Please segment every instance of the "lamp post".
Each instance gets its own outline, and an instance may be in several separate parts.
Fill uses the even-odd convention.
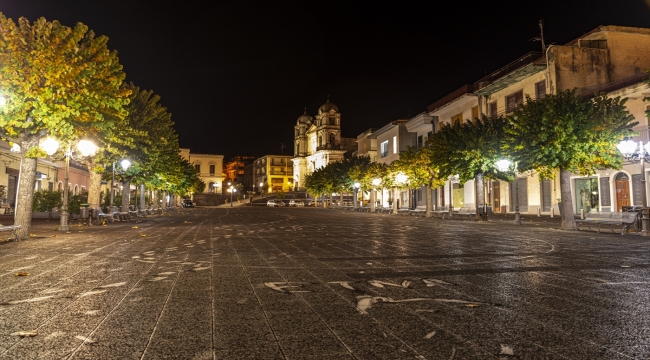
[[[228,182],[229,187],[228,191],[230,192],[230,204],[232,208],[233,206],[233,193],[237,191],[236,190],[232,184],[231,182]]]
[[[81,160],[82,157],[94,156],[97,150],[97,146],[89,140],[81,140],[77,145],[77,150],[81,156],[81,157],[76,159],[69,143],[64,153],[56,157],[53,156],[56,152],[60,145],[58,141],[52,138],[48,138],[40,145],[43,149],[52,159],[59,160],[65,159],[65,168],[63,196],[63,203],[61,209],[59,232],[65,232],[69,231],[68,218],[69,220],[68,203],[68,187],[69,177],[70,159]]]
[[[358,205],[358,192],[360,185],[360,183],[359,182],[355,182],[353,185],[354,189],[354,193],[353,208],[356,209],[357,209]]]
[[[517,225],[521,225],[521,221],[519,209],[519,204],[518,173],[517,164],[515,161],[514,165],[515,181],[515,218],[514,223]],[[503,172],[508,170],[512,164],[512,162],[506,159],[503,159],[496,162],[497,169]]]
[[[263,191],[265,190],[263,188],[264,184],[262,181],[259,185],[260,193],[261,196],[262,192]]]
[[[373,188],[373,197],[371,203],[371,211],[374,212],[375,212],[377,197],[377,189],[376,189],[381,183],[381,179],[377,178],[376,178],[372,180]]]
[[[619,143],[617,147],[622,154],[625,160],[629,161],[631,163],[641,163],[642,200],[641,219],[641,236],[650,236],[650,225],[649,227],[650,213],[647,201],[646,179],[644,163],[650,161],[650,142],[644,146],[642,141],[638,143],[638,149],[636,142],[626,137],[626,138]]]

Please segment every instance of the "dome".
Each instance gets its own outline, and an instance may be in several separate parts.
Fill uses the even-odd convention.
[[[327,101],[327,102],[320,107],[319,110],[319,114],[328,113],[332,110],[333,110],[336,112],[338,112],[339,111],[337,106],[329,101],[329,97]]]
[[[297,120],[297,125],[304,124],[308,124],[308,125],[312,123],[313,118],[307,114],[306,109],[306,107],[303,114]]]

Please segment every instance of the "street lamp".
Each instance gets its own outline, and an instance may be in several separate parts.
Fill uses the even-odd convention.
[[[230,185],[229,189],[227,190],[229,191],[231,196],[230,197],[230,203],[231,207],[233,206],[232,201],[233,203],[233,193],[236,192],[237,189],[229,182],[228,185]]]
[[[514,223],[517,225],[521,225],[521,221],[519,209],[519,204],[518,173],[517,164],[515,161],[514,165],[515,179],[515,218]],[[495,164],[498,170],[504,172],[508,170],[512,166],[512,162],[506,159],[503,159],[496,162]]]
[[[69,178],[70,158],[80,161],[83,157],[94,156],[97,150],[97,146],[89,140],[81,140],[77,145],[77,151],[80,155],[80,157],[75,158],[72,148],[69,144],[63,154],[55,157],[53,156],[59,148],[59,142],[52,138],[47,138],[40,145],[43,150],[54,160],[61,160],[65,159],[65,168],[63,200],[61,211],[59,231],[64,232],[69,231],[68,220],[69,216],[68,209],[68,186]]]
[[[377,178],[376,178],[372,180],[373,190],[373,198],[371,204],[371,211],[374,212],[375,210],[377,198],[377,192],[376,187],[380,185],[381,183],[381,179]]]
[[[262,193],[264,184],[262,181],[259,185],[260,193],[261,195]]]
[[[111,182],[110,197],[109,214],[112,214],[114,201],[114,190],[115,168],[115,161],[113,161],[112,166]],[[120,162],[120,164],[125,172],[127,171],[128,167],[130,167],[131,163],[129,160],[125,159]]]
[[[355,182],[353,185],[354,189],[354,202],[353,207],[355,210],[358,206],[357,201],[358,203],[358,191],[360,187],[360,183],[359,182]]]
[[[398,186],[400,187],[405,184],[408,180],[408,176],[402,173],[398,173],[395,177],[395,183],[393,189],[393,198],[394,196],[393,205],[393,210],[394,214],[397,214],[398,209],[397,192]],[[399,204],[402,205],[404,204]]]
[[[648,223],[650,219],[650,216],[647,201],[646,187],[645,162],[650,161],[650,142],[644,146],[643,142],[639,142],[637,147],[637,143],[629,138],[626,138],[620,142],[617,146],[625,159],[631,163],[641,163],[642,198],[641,221],[641,236],[650,236],[650,227]]]

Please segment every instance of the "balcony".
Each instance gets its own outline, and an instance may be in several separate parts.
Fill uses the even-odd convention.
[[[426,113],[430,113],[459,98],[464,95],[472,93],[474,88],[473,84],[467,84],[462,87],[456,90],[442,98],[436,101],[430,105],[426,107]]]
[[[530,52],[474,83],[474,92],[480,95],[489,95],[517,82],[547,68],[545,58],[541,52]]]
[[[319,145],[316,149],[317,151],[324,150],[343,150],[343,148],[341,144],[333,144],[329,143],[331,144],[327,144],[320,146]]]
[[[621,89],[639,83],[645,82],[649,78],[650,74],[646,73],[642,73],[626,78],[614,81],[597,87],[589,90],[585,90],[581,95],[586,98],[591,98],[595,97],[599,93],[607,93]]]

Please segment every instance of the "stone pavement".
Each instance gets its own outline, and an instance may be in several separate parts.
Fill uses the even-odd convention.
[[[542,219],[525,219],[524,226],[513,226],[510,218],[495,216],[487,223],[350,212],[310,208],[222,207],[185,209],[181,212],[104,226],[72,227],[68,235],[52,231],[57,221],[35,220],[32,239],[0,243],[0,359],[648,359],[650,355],[650,330],[649,241],[639,236],[557,231]],[[12,335],[36,330],[33,337]]]

